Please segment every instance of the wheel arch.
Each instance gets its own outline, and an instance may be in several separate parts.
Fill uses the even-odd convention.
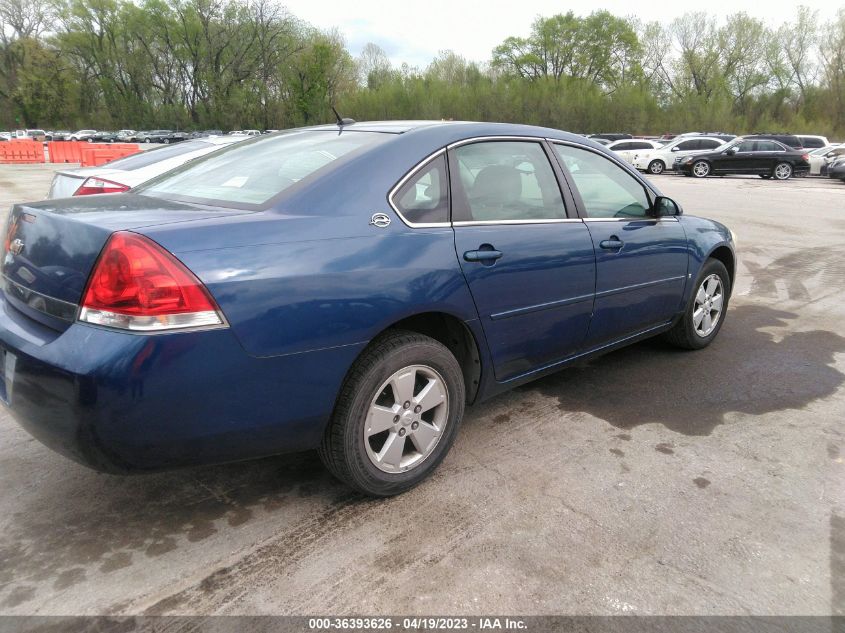
[[[733,291],[736,272],[736,260],[734,252],[725,244],[721,244],[713,249],[708,255],[707,258],[712,258],[721,262],[727,270],[730,278],[731,287],[731,291]]]
[[[380,338],[387,333],[397,330],[410,331],[428,336],[446,346],[455,357],[461,367],[465,385],[466,403],[471,404],[477,399],[481,386],[482,359],[480,343],[472,329],[461,319],[450,313],[438,311],[431,311],[405,316],[386,325],[371,338],[369,344],[362,349],[350,365],[342,384],[346,382],[350,373],[361,356]]]

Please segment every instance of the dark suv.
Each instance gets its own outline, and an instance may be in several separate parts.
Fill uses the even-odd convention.
[[[742,137],[747,140],[775,140],[794,149],[800,150],[805,149],[800,139],[796,135],[788,134],[757,133]]]

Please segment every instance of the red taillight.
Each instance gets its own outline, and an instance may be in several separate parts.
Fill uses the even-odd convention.
[[[222,325],[223,321],[217,306],[201,282],[179,261],[159,245],[145,237],[129,232],[119,232],[112,235],[97,260],[83,296],[79,319],[86,322],[129,330],[156,331],[181,328]]]
[[[74,193],[73,196],[80,196],[96,194],[101,194],[120,193],[128,191],[130,187],[126,185],[95,177],[89,177],[83,183]]]

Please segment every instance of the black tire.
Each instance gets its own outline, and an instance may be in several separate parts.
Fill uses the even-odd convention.
[[[701,349],[709,345],[717,336],[725,320],[732,289],[729,273],[723,263],[718,260],[711,258],[706,261],[697,278],[691,294],[689,302],[682,317],[664,336],[667,341],[680,348],[691,350]],[[695,297],[702,282],[713,274],[718,275],[721,281],[724,294],[722,310],[718,321],[712,332],[708,335],[703,337],[696,332],[693,321],[693,312],[695,308]]]
[[[649,163],[648,168],[649,173],[656,175],[662,174],[665,171],[666,167],[662,160],[656,159]]]
[[[787,180],[792,177],[794,172],[793,168],[791,164],[786,162],[783,162],[776,165],[772,172],[772,178],[779,180]]]
[[[691,173],[694,177],[699,178],[705,178],[711,174],[711,167],[709,163],[705,160],[699,160],[694,162],[691,166]]]
[[[338,479],[357,490],[370,496],[385,497],[404,492],[417,485],[432,473],[447,454],[457,434],[463,416],[465,403],[465,388],[460,365],[451,352],[442,344],[432,338],[413,332],[396,330],[387,333],[372,342],[352,367],[344,383],[331,419],[324,433],[318,453],[325,466]],[[448,396],[448,410],[445,428],[432,452],[412,469],[399,473],[388,473],[377,468],[369,457],[365,446],[364,427],[371,404],[381,386],[396,372],[412,365],[425,365],[432,368],[443,378]]]

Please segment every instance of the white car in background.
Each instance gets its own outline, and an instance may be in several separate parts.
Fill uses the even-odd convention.
[[[85,195],[109,193],[122,193],[182,164],[228,145],[251,138],[246,136],[230,137],[208,137],[159,147],[118,159],[97,167],[88,167],[56,171],[47,199],[51,199]]]
[[[673,170],[675,164],[680,162],[682,158],[699,153],[712,151],[726,143],[717,137],[697,136],[682,136],[674,139],[658,149],[636,152],[631,163],[636,169],[656,175],[668,170]]]
[[[632,164],[634,155],[645,150],[653,150],[658,149],[664,145],[657,141],[641,139],[623,139],[612,142],[605,147],[621,157],[627,163]]]
[[[841,144],[829,144],[827,146],[809,151],[808,158],[810,165],[810,175],[816,176],[819,175],[827,175],[827,166],[840,156],[845,155],[845,145]]]
[[[72,141],[77,141],[88,140],[88,138],[96,134],[97,130],[88,129],[84,129],[73,133],[69,136],[67,140]]]

